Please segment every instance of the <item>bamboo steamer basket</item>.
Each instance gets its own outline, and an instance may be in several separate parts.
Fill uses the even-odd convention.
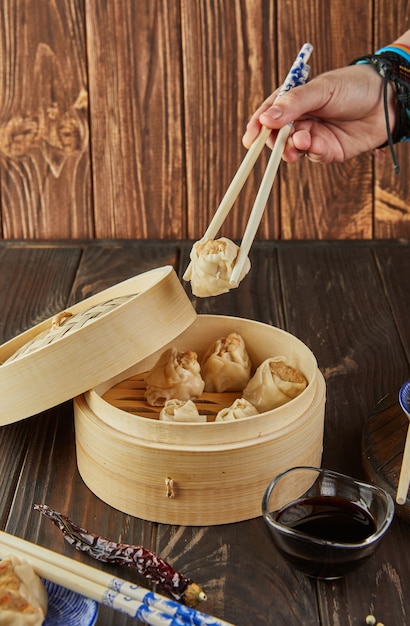
[[[21,420],[73,398],[78,469],[86,485],[102,500],[121,511],[151,521],[182,525],[214,525],[249,519],[260,515],[263,493],[274,475],[294,465],[321,465],[325,396],[325,384],[313,354],[299,339],[284,331],[262,323],[228,316],[197,315],[173,268],[167,265],[136,276],[85,299],[0,346],[0,426]],[[283,355],[290,364],[302,371],[308,381],[307,389],[286,405],[262,414],[232,422],[172,423],[158,421],[158,412],[147,405],[144,398],[144,377],[164,350],[171,346],[198,352],[199,360],[212,342],[232,332],[240,334],[245,341],[255,369],[266,358]],[[201,411],[211,416],[224,406],[229,406],[239,394],[203,394],[198,400]]]
[[[78,469],[85,483],[101,499],[118,510],[150,521],[189,526],[226,524],[260,516],[262,496],[271,479],[281,471],[297,465],[321,466],[325,400],[325,383],[314,356],[307,346],[296,337],[280,329],[262,323],[240,318],[216,315],[198,315],[186,329],[125,371],[75,398],[74,405]],[[147,405],[144,399],[144,377],[165,349],[172,346],[182,350],[195,350],[200,358],[212,342],[232,332],[240,334],[245,341],[254,369],[267,358],[280,355],[286,357],[287,362],[303,372],[308,381],[306,389],[297,397],[280,407],[262,414],[230,422],[174,423],[159,421],[157,410]],[[242,394],[204,394],[196,401],[201,411],[211,416]],[[290,486],[289,500],[297,495]]]
[[[165,266],[141,274],[117,284],[70,307],[51,318],[47,319],[0,346],[0,426],[26,418],[70,399],[121,372],[148,355],[181,332],[195,320],[196,314],[172,266]],[[145,311],[149,311],[149,315],[139,315]]]

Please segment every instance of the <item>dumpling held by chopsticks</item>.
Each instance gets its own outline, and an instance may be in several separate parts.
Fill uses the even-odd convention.
[[[184,278],[191,281],[191,285],[192,293],[198,297],[206,297],[219,295],[228,292],[233,286],[230,281],[232,273],[239,251],[239,247],[232,241],[224,237],[217,239],[208,239],[203,241],[199,241],[194,244],[190,255],[191,263],[190,270]],[[250,270],[250,263],[249,258],[246,258],[243,269],[240,275],[238,282],[240,282]]]

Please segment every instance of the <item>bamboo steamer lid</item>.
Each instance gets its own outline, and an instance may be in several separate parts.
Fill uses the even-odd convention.
[[[46,320],[0,346],[0,426],[29,417],[81,394],[143,359],[182,332],[195,320],[196,314],[172,266],[165,266],[144,273],[122,282],[68,308],[58,316]]]
[[[314,356],[307,346],[293,335],[275,327],[246,319],[214,315],[199,315],[189,327],[167,344],[127,370],[74,399],[77,458],[79,471],[84,481],[97,496],[110,505],[128,514],[155,522],[192,526],[231,523],[260,516],[262,496],[269,482],[277,473],[296,465],[321,465],[325,399],[325,383]],[[195,350],[200,359],[212,341],[235,331],[243,337],[254,366],[274,355],[284,355],[289,364],[300,369],[308,380],[307,388],[298,396],[284,405],[268,412],[230,422],[172,423],[144,416],[144,407],[136,405],[132,412],[126,409],[134,393],[134,379],[151,368],[160,354],[171,345],[181,350]],[[124,409],[114,392],[117,385],[125,399]],[[198,400],[212,404],[212,399]]]

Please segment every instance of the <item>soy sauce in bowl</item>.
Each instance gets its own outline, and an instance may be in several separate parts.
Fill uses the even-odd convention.
[[[262,512],[273,542],[285,559],[295,568],[312,577],[326,579],[340,578],[372,556],[389,528],[394,514],[394,505],[391,497],[382,489],[336,472],[319,468],[301,466],[286,470],[273,479],[266,490],[262,502]]]
[[[277,522],[306,534],[328,541],[343,543],[355,543],[363,541],[376,531],[377,526],[371,514],[360,506],[354,503],[339,497],[325,496],[316,496],[295,501],[282,508],[278,513],[276,517]]]

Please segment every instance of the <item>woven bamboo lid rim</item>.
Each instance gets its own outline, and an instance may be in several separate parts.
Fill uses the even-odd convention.
[[[14,353],[4,362],[0,366],[3,367],[16,360],[22,358],[36,351],[46,348],[56,341],[69,340],[71,334],[82,330],[86,325],[95,321],[99,318],[112,312],[116,308],[125,304],[139,294],[132,293],[131,294],[107,300],[90,307],[81,312],[74,314],[67,311],[62,313],[61,316],[65,313],[63,322],[56,324],[54,321],[57,316],[52,317],[50,328],[40,333],[32,340],[26,343]]]

